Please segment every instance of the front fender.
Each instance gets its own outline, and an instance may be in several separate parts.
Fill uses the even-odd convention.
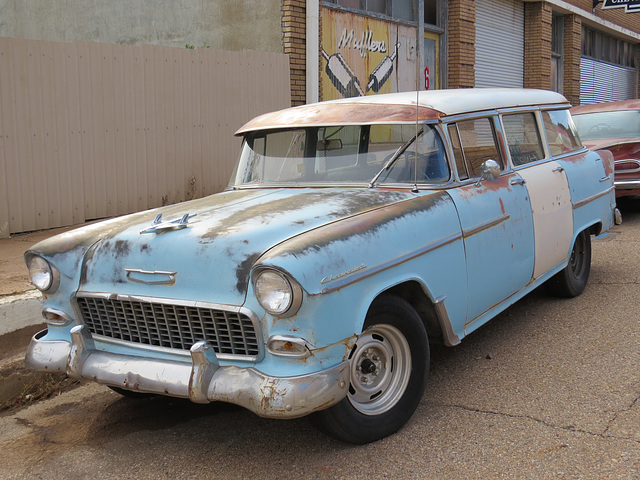
[[[336,338],[344,338],[351,334],[360,333],[369,305],[380,293],[406,281],[418,281],[433,300],[444,297],[454,332],[462,334],[466,315],[466,269],[461,230],[455,206],[449,196],[439,190],[417,193],[413,198],[329,224],[302,234],[278,245],[261,258],[256,267],[271,267],[285,271],[299,282],[306,293],[302,307],[295,317],[288,319],[278,319],[273,323],[290,322],[304,331],[312,330],[316,345],[328,345]]]

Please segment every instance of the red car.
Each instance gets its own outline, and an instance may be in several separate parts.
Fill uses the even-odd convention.
[[[593,150],[605,149],[612,152],[615,162],[615,181],[616,197],[640,197],[640,100],[634,99],[576,106],[571,109],[571,113],[583,144]]]

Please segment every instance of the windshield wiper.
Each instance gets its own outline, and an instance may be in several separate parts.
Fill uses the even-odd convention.
[[[421,134],[423,133],[424,129],[420,129],[418,132],[405,143],[398,148],[389,160],[377,174],[373,178],[370,182],[368,187],[371,188],[375,187],[376,182],[381,175],[392,167],[395,162],[407,149],[417,138]]]

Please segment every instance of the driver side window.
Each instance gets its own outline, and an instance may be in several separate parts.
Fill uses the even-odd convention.
[[[484,161],[491,159],[495,160],[500,166],[501,171],[504,169],[504,164],[497,145],[494,126],[491,118],[480,118],[462,121],[449,125],[449,133],[453,147],[455,159],[461,181],[462,180],[481,176],[480,167]]]

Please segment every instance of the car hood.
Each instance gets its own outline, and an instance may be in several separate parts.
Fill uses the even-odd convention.
[[[75,233],[75,240],[65,236],[63,244],[75,244],[76,256],[83,255],[80,277],[77,284],[80,291],[122,294],[204,301],[232,305],[241,304],[246,294],[251,268],[262,255],[281,242],[324,225],[410,198],[414,195],[408,191],[375,190],[366,188],[324,189],[301,188],[297,189],[245,190],[224,192],[201,199],[139,213],[92,226]],[[186,226],[148,232],[158,214],[162,214],[161,222],[179,221],[184,215],[189,215]],[[61,244],[43,245],[63,256]]]

